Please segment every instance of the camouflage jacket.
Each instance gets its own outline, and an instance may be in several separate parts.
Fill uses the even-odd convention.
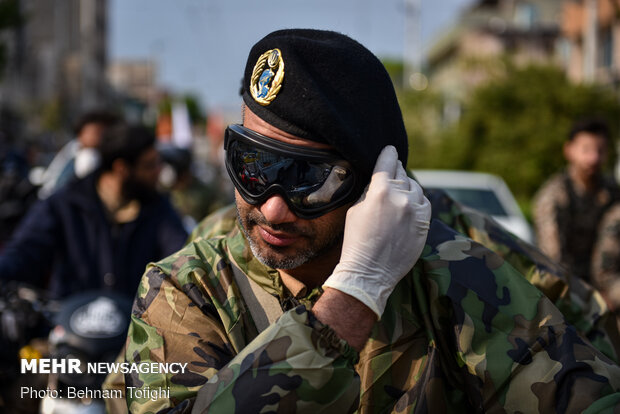
[[[600,224],[598,238],[594,248],[592,262],[592,281],[595,286],[607,295],[609,300],[618,308],[620,305],[620,212],[620,204],[616,204],[608,210],[602,219]]]
[[[575,186],[567,172],[552,176],[537,193],[534,199],[534,215],[538,244],[542,251],[552,259],[561,263],[566,266],[569,272],[589,282],[592,251],[597,235],[599,222],[606,209],[619,197],[617,185],[611,179],[601,178],[597,189],[591,192],[581,191]]]
[[[454,201],[445,192],[438,190],[426,190],[425,194],[432,204],[432,217],[441,221],[495,252],[508,262],[551,300],[564,315],[567,321],[576,327],[578,331],[589,339],[594,346],[616,362],[620,362],[620,336],[615,316],[609,309],[600,293],[582,279],[567,272],[565,268],[543,254],[539,249],[511,234],[488,216]],[[209,221],[205,219],[204,226],[208,226]],[[205,231],[199,227],[197,231]]]
[[[186,374],[130,374],[124,378],[128,387],[170,389],[169,398],[150,399],[127,396],[128,407],[133,413],[190,412],[199,390],[199,403],[208,407],[208,412],[396,412],[583,412],[595,412],[620,404],[620,368],[579,336],[553,304],[504,259],[437,220],[433,220],[423,255],[393,291],[381,320],[376,323],[364,349],[358,354],[308,311],[321,293],[319,288],[293,298],[276,272],[254,259],[242,233],[235,222],[233,209],[216,219],[211,217],[203,227],[210,237],[197,237],[177,254],[149,267],[140,284],[132,315],[126,351],[127,362],[189,362]],[[269,293],[278,296],[286,312],[260,335],[232,274],[231,262]]]

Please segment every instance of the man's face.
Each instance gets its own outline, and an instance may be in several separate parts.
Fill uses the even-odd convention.
[[[606,159],[607,155],[607,144],[605,138],[601,136],[586,132],[581,132],[574,136],[572,141],[565,143],[564,152],[565,157],[571,166],[581,176],[585,178],[590,178],[598,174],[601,170],[602,166]]]
[[[87,148],[93,148],[98,146],[101,140],[101,137],[104,130],[104,125],[97,123],[88,123],[82,127],[79,134],[78,139],[82,147]]]
[[[341,207],[315,219],[309,220],[301,219],[294,215],[280,195],[274,195],[261,204],[253,205],[248,203],[235,191],[238,218],[251,247],[253,254],[263,263],[272,268],[279,269],[294,269],[305,264],[319,261],[327,255],[331,256],[340,250],[344,228],[345,217],[349,204]],[[246,108],[244,126],[268,137],[291,144],[307,147],[327,149],[329,146],[293,136],[268,124]]]
[[[133,199],[144,200],[156,194],[157,185],[161,168],[161,162],[160,155],[153,146],[143,152],[138,158],[135,163],[130,169],[130,174],[123,184],[123,189],[124,197],[128,199]]]

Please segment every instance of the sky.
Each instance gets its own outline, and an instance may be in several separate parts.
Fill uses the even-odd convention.
[[[348,35],[357,40],[381,58],[402,58],[405,45],[405,0],[271,0],[267,2],[246,0],[109,0],[109,56],[110,60],[125,59],[151,59],[157,61],[157,83],[175,93],[192,93],[198,96],[205,107],[210,110],[238,108],[241,101],[238,92],[247,54],[254,43],[271,31],[283,28],[301,27],[334,30]],[[419,28],[415,29],[422,49],[428,48],[434,38],[454,22],[462,8],[470,4],[474,0],[418,0],[420,4]]]

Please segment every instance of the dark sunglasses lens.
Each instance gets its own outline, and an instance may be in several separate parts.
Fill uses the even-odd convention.
[[[234,141],[228,150],[227,155],[232,168],[236,176],[237,181],[251,196],[258,197],[271,185],[269,178],[281,163],[282,160],[275,154],[265,152],[242,143],[238,141]],[[266,172],[272,173],[267,176]]]
[[[301,209],[305,208],[310,209],[320,208],[326,205],[330,205],[338,201],[348,194],[353,185],[353,178],[350,170],[345,165],[335,165],[323,164],[322,168],[314,168],[317,175],[320,173],[320,179],[312,181],[313,184],[302,185],[292,191],[288,191],[287,193],[292,203]]]
[[[250,197],[257,199],[273,185],[278,185],[285,193],[290,202],[298,209],[302,211],[315,209],[332,204],[348,194],[354,183],[352,171],[344,160],[337,163],[317,162],[294,158],[252,146],[235,139],[229,146],[227,153],[228,161],[235,175],[237,185],[241,186]]]

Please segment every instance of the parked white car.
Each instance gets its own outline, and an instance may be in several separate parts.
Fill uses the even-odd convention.
[[[523,240],[533,244],[535,240],[532,228],[525,218],[512,193],[502,178],[493,174],[464,171],[438,170],[411,170],[415,177],[424,188],[431,189],[440,189],[444,191],[452,198],[462,204],[480,211],[489,215],[505,228]]]

